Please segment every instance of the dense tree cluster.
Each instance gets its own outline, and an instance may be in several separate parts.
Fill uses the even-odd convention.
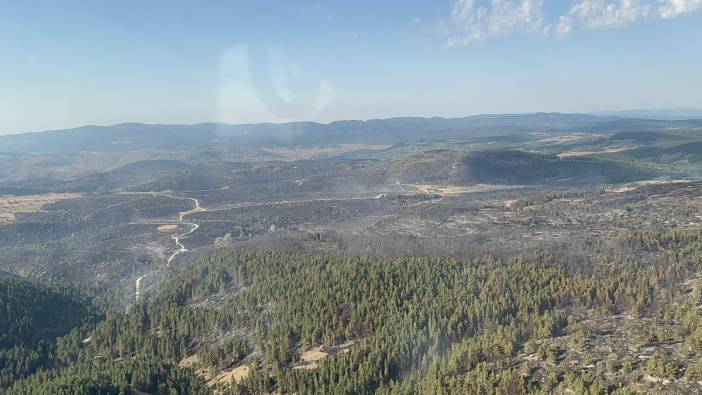
[[[694,380],[701,376],[700,362],[687,364],[669,355],[655,355],[639,366],[613,356],[591,371],[565,368],[544,374],[526,371],[514,360],[528,354],[557,366],[564,350],[550,341],[568,332],[572,346],[583,351],[589,335],[587,328],[579,325],[581,313],[592,312],[605,316],[624,314],[634,317],[652,317],[680,324],[688,356],[699,362],[702,337],[701,287],[692,283],[692,291],[680,289],[700,270],[699,232],[691,230],[629,231],[620,235],[622,245],[656,253],[657,261],[643,263],[624,257],[604,257],[589,270],[572,271],[548,253],[500,260],[489,256],[471,260],[424,257],[384,258],[286,252],[234,252],[223,248],[194,262],[186,271],[164,285],[156,296],[124,312],[113,311],[89,333],[90,341],[83,342],[75,332],[58,339],[55,358],[62,366],[77,365],[71,369],[43,371],[13,386],[14,393],[23,393],[20,387],[58,393],[57,388],[95,389],[96,393],[127,393],[132,390],[160,393],[194,393],[194,388],[206,388],[190,371],[176,365],[194,354],[205,371],[216,372],[244,365],[250,368],[248,376],[238,383],[219,384],[221,390],[233,393],[498,393],[546,393],[557,388],[583,393],[632,393],[629,387],[608,380],[613,371],[627,374],[635,368],[654,377]],[[314,369],[294,369],[303,351],[319,346],[331,351]],[[650,332],[647,342],[668,341],[668,333]],[[333,351],[346,344],[345,352]]]
[[[55,339],[66,334],[73,329],[95,320],[98,312],[80,295],[70,288],[58,285],[39,285],[17,277],[0,278],[0,389],[7,386],[15,380],[30,374],[41,368],[51,366],[56,350]]]
[[[147,393],[154,394],[209,394],[210,392],[201,380],[194,376],[192,372],[175,367],[171,364],[152,359],[130,359],[122,361],[105,363],[82,364],[59,371],[40,372],[28,379],[19,382],[7,391],[8,395],[64,395],[85,394],[108,395],[134,395]]]

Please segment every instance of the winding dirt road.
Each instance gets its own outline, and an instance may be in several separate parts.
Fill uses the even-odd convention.
[[[192,214],[209,210],[201,207],[199,200],[195,198],[175,196],[163,193],[149,192],[145,194],[156,196],[162,196],[177,199],[189,200],[193,202],[194,206],[192,209],[178,213],[178,221],[182,224],[187,226],[190,228],[187,232],[170,236],[175,242],[177,249],[167,258],[167,267],[179,255],[189,251],[181,241],[182,238],[186,237],[196,231],[200,226],[199,224],[192,222],[184,222],[185,217]],[[141,294],[141,283],[147,275],[142,275],[136,279],[135,286],[135,299],[139,301]]]
[[[139,301],[141,294],[141,282],[146,276],[147,275],[142,275],[136,279],[135,286],[135,300]]]
[[[154,192],[142,192],[142,194],[147,194],[153,196],[161,196],[174,199],[189,200],[193,202],[193,208],[189,210],[178,213],[178,225],[182,224],[189,227],[188,231],[170,236],[174,241],[177,248],[167,259],[167,267],[171,264],[177,256],[189,251],[181,240],[199,229],[200,225],[194,222],[184,222],[187,216],[200,212],[217,211],[234,208],[254,207],[272,205],[285,205],[308,202],[321,201],[338,201],[355,200],[378,199],[382,198],[387,195],[383,192],[375,196],[365,197],[337,198],[329,198],[307,199],[296,201],[288,201],[286,200],[275,202],[247,204],[234,207],[210,210],[202,207],[198,199],[189,197],[176,196],[164,193]],[[135,290],[135,296],[138,301],[141,295],[141,282],[145,279],[146,275],[142,275],[136,279]],[[163,225],[176,225],[172,223],[166,223]]]
[[[192,222],[183,222],[186,216],[200,212],[208,211],[201,207],[198,199],[189,197],[181,197],[165,194],[155,194],[160,196],[164,196],[176,199],[181,199],[190,200],[194,203],[194,207],[190,210],[184,211],[178,213],[178,219],[181,223],[190,227],[188,231],[184,233],[171,236],[175,243],[178,249],[171,254],[167,260],[167,266],[179,255],[188,251],[188,249],[182,244],[180,240],[196,231],[200,226],[199,224]]]

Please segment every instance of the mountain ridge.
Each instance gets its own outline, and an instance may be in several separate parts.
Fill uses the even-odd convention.
[[[577,132],[595,133],[604,130],[624,131],[650,124],[653,128],[678,127],[702,127],[702,121],[667,121],[594,116],[589,114],[539,113],[525,114],[486,114],[455,118],[430,117],[398,117],[382,119],[356,120],[341,120],[328,123],[306,122],[241,124],[234,125],[221,123],[167,124],[123,123],[107,126],[88,125],[75,128],[15,134],[0,136],[0,152],[6,153],[27,152],[72,152],[77,151],[118,152],[137,149],[188,150],[210,148],[221,145],[234,145],[243,147],[260,146],[300,146],[322,144],[390,144],[427,139],[463,138],[539,132]]]

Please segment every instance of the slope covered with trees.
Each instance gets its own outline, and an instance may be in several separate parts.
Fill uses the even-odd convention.
[[[225,249],[200,259],[178,277],[166,284],[156,297],[125,312],[112,312],[90,333],[90,342],[74,344],[74,352],[63,362],[77,367],[44,373],[16,383],[9,393],[37,393],[62,388],[96,388],[99,394],[135,390],[159,393],[208,390],[204,383],[227,393],[544,393],[556,388],[584,393],[632,393],[641,375],[676,379],[682,389],[700,378],[702,330],[699,278],[702,238],[698,231],[626,231],[619,236],[623,249],[654,253],[660,258],[650,263],[638,263],[624,257],[605,257],[588,268],[570,269],[547,252],[533,256],[499,260],[488,257],[467,261],[444,258],[376,258],[295,253],[230,252]],[[672,340],[668,334],[649,332],[640,343],[658,350],[649,360],[614,353],[601,362],[587,344],[599,341],[587,329],[594,319],[608,319],[625,315],[636,321],[660,320],[679,328]],[[248,374],[235,381],[216,381],[217,372],[246,366]],[[311,366],[302,364],[306,350],[320,347],[329,355]],[[678,344],[682,353],[671,354],[655,344]],[[194,357],[197,373],[177,366]],[[574,363],[570,363],[569,347],[580,351]],[[692,284],[692,290],[680,288],[682,284]]]
[[[102,310],[89,302],[86,297],[70,287],[58,285],[44,285],[33,283],[16,276],[0,276],[0,389],[0,393],[21,394],[124,394],[151,393],[168,394],[172,393],[189,394],[209,393],[203,383],[190,372],[156,358],[113,360],[105,360],[93,354],[90,359],[79,360],[81,348],[91,341],[90,332],[96,323],[103,319]]]
[[[479,150],[466,153],[453,151],[437,150],[392,160],[382,166],[387,166],[386,172],[391,176],[407,182],[426,182],[447,183],[457,185],[468,185],[480,183],[521,185],[570,184],[595,184],[628,182],[653,177],[656,173],[654,169],[639,166],[632,162],[607,160],[603,158],[585,157],[560,158],[554,155],[541,154],[515,150]]]
[[[97,317],[97,312],[86,299],[70,288],[57,285],[39,285],[18,277],[0,276],[0,335],[0,388],[7,386],[14,380],[32,373],[38,369],[52,366],[57,350],[55,340],[76,328],[88,323]]]

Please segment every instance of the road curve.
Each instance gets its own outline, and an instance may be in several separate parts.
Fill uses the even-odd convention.
[[[181,239],[195,232],[200,226],[199,224],[192,222],[183,222],[186,216],[199,212],[208,211],[208,210],[201,207],[199,200],[195,198],[175,196],[163,193],[153,192],[145,192],[145,194],[156,196],[162,196],[177,199],[191,200],[195,206],[192,209],[178,213],[178,221],[191,228],[187,232],[171,236],[178,248],[167,258],[167,267],[179,255],[188,251],[188,250],[181,241]],[[136,279],[135,286],[135,300],[139,300],[141,296],[141,282],[147,275],[142,275]]]
[[[137,301],[140,299],[141,293],[141,282],[146,276],[147,275],[142,275],[136,279],[135,286],[135,301]]]
[[[189,226],[190,228],[187,232],[171,236],[175,243],[178,249],[171,254],[167,260],[167,266],[179,255],[188,251],[188,249],[184,246],[180,240],[196,231],[200,226],[199,224],[192,222],[183,222],[186,216],[199,212],[208,211],[201,207],[198,199],[189,197],[181,197],[165,194],[156,194],[158,195],[178,199],[183,199],[190,200],[194,203],[194,207],[192,209],[178,213],[178,220],[185,225]]]

